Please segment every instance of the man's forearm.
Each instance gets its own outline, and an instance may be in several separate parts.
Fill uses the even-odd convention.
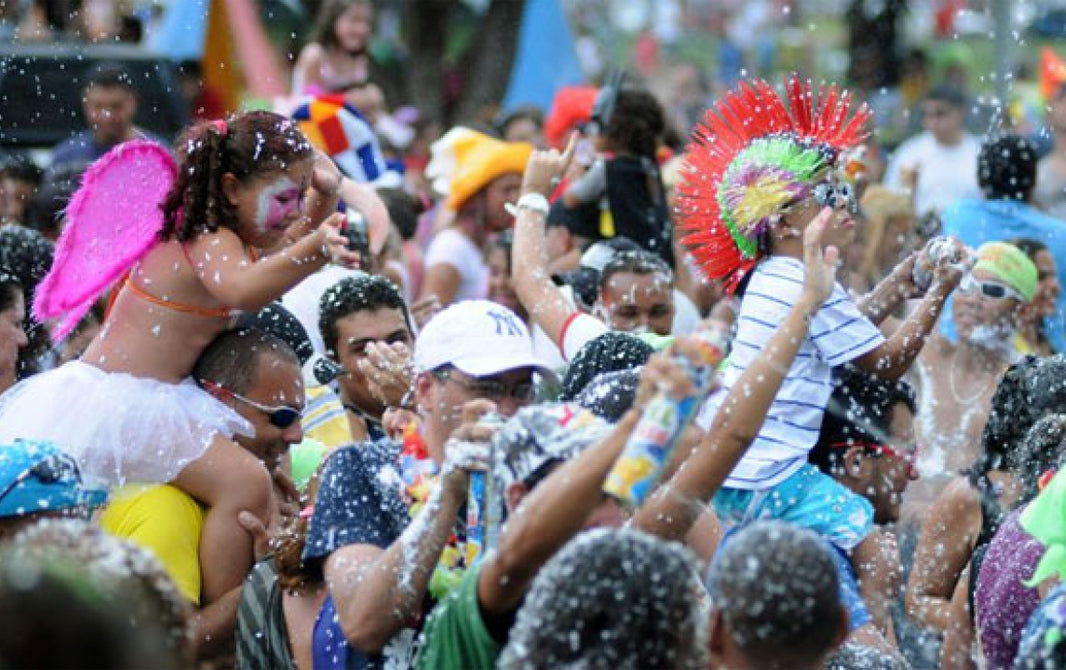
[[[196,648],[196,656],[198,660],[207,660],[232,650],[242,587],[237,586],[197,612],[194,622],[194,637]]]
[[[495,553],[482,573],[481,581],[492,588],[479,588],[481,606],[489,613],[502,613],[517,605],[524,594],[528,583],[540,568],[558,549],[583,528],[589,515],[603,499],[602,485],[637,422],[640,413],[631,410],[605,439],[562,466],[535,489],[522,504],[508,523]]]
[[[378,653],[398,631],[415,619],[442,551],[454,528],[461,500],[442,491],[434,494],[399,538],[370,563],[358,566],[345,566],[342,555],[329,565],[330,586],[343,629],[351,644],[365,653]]]

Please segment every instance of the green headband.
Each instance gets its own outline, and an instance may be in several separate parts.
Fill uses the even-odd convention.
[[[1038,271],[1033,262],[1016,246],[1003,242],[988,242],[977,249],[977,257],[978,261],[972,271],[982,270],[992,274],[1018,292],[1027,302],[1031,302],[1035,296],[1038,282]]]
[[[753,141],[733,159],[725,173],[717,197],[722,220],[726,223],[735,242],[745,258],[754,258],[758,251],[758,244],[754,237],[773,216],[780,214],[785,206],[808,193],[810,185],[818,174],[828,167],[827,156],[816,149],[802,144],[790,136],[772,136]]]

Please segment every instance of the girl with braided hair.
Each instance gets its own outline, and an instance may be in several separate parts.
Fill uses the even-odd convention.
[[[357,263],[340,232],[343,216],[335,213],[341,174],[328,158],[319,158],[293,121],[269,112],[257,111],[192,126],[178,139],[178,166],[159,146],[144,142],[119,146],[90,169],[68,210],[69,223],[57,248],[56,262],[36,293],[37,318],[67,315],[59,331],[71,325],[70,314],[95,302],[100,291],[67,300],[67,277],[126,277],[112,292],[112,306],[101,330],[80,359],[20,383],[0,398],[0,431],[11,440],[20,437],[52,440],[77,459],[87,479],[108,484],[171,482],[209,508],[201,537],[201,562],[213,568],[201,589],[202,604],[209,604],[240,584],[252,562],[252,540],[236,520],[243,509],[266,519],[270,513],[272,479],[257,458],[228,438],[251,432],[251,425],[233,409],[238,402],[271,414],[272,424],[278,413],[208,381],[190,378],[197,359],[214,338],[233,325],[236,314],[264,306],[328,262]],[[141,204],[135,195],[167,168],[176,174],[153,192],[152,202]],[[138,213],[151,222],[137,230],[144,239],[126,241],[120,233]],[[127,202],[102,202],[118,193],[126,193]],[[113,208],[111,221],[98,213]]]

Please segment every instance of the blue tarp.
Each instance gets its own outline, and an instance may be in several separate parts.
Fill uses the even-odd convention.
[[[577,56],[574,39],[562,9],[558,0],[527,0],[524,12],[515,59],[507,91],[501,107],[506,111],[524,104],[535,104],[545,110],[549,108],[556,91],[563,86],[583,84],[585,80]]]
[[[171,0],[167,5],[161,22],[148,34],[148,49],[152,52],[176,60],[199,60],[203,57],[204,44],[207,27],[207,18],[212,0]]]
[[[946,209],[942,216],[944,234],[957,236],[963,243],[975,249],[983,243],[991,241],[1004,241],[1016,238],[1027,238],[1046,243],[1056,263],[1060,284],[1066,288],[1066,222],[1050,216],[1025,203],[1013,201],[964,199],[957,202]],[[1056,313],[1045,320],[1045,332],[1053,349],[1058,352],[1066,351],[1066,289],[1059,293]],[[949,298],[942,317],[941,332],[953,342],[956,338]]]

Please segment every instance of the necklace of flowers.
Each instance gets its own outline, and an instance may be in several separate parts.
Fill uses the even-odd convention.
[[[413,420],[403,431],[399,468],[402,481],[400,495],[407,506],[410,519],[414,519],[427,502],[439,478],[439,466],[431,458],[417,423]],[[463,548],[464,543],[458,531],[450,535],[429,582],[429,594],[439,601],[461,581],[466,569]]]

